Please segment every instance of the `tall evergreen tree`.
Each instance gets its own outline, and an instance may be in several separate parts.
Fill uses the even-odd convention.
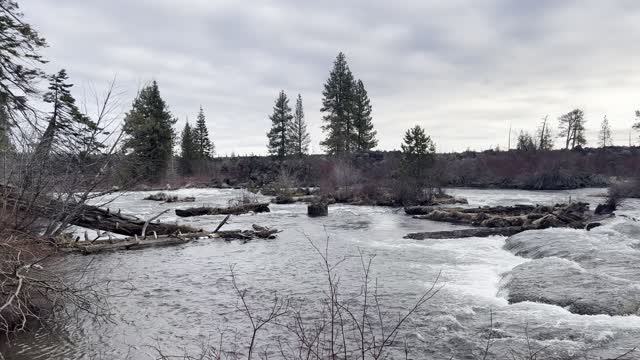
[[[201,155],[199,152],[199,144],[197,143],[192,130],[187,120],[183,130],[181,134],[181,148],[179,166],[179,171],[181,175],[193,175],[193,165],[194,161],[198,159]]]
[[[603,147],[612,146],[611,131],[611,130],[608,119],[607,119],[606,115],[605,115],[601,124],[601,128],[599,134],[599,138],[598,138],[600,146]]]
[[[405,142],[400,146],[405,157],[406,158],[426,156],[430,156],[435,154],[435,145],[434,143],[421,126],[417,125],[405,132],[403,140]]]
[[[403,205],[407,205],[424,200],[425,196],[430,197],[432,187],[437,184],[431,170],[435,162],[435,144],[422,127],[417,125],[407,130],[404,136],[404,142],[401,146],[403,155],[401,170],[401,188],[400,198]]]
[[[272,122],[272,126],[267,135],[269,141],[268,146],[269,154],[282,158],[286,156],[288,152],[291,148],[289,144],[288,130],[293,117],[289,105],[289,101],[284,91],[281,91],[275,102],[273,109],[273,114],[269,117]]]
[[[335,154],[350,153],[353,149],[353,142],[355,131],[352,115],[352,107],[354,92],[353,86],[354,86],[353,76],[347,64],[345,55],[341,52],[337,56],[328,79],[324,86],[321,112],[325,113],[323,119],[324,125],[321,127],[326,134],[326,138],[321,143],[328,153]]]
[[[200,159],[210,159],[215,153],[215,148],[214,144],[210,140],[205,117],[203,110],[201,105],[198,115],[195,128],[192,130],[193,138],[194,142],[196,146],[196,151]]]
[[[586,144],[586,139],[584,133],[585,129],[584,124],[585,123],[583,110],[577,109],[563,115],[559,119],[559,127],[560,131],[559,136],[565,139],[565,149],[574,148],[577,146],[582,146]]]
[[[73,152],[80,150],[89,151],[97,150],[92,145],[92,140],[91,135],[97,128],[96,124],[80,111],[70,90],[73,85],[67,82],[68,78],[65,70],[60,70],[57,74],[50,76],[48,90],[44,95],[43,102],[51,104],[52,110],[49,116],[47,126],[35,150],[35,158],[41,161],[46,160],[55,146],[63,151],[70,150]]]
[[[46,62],[38,52],[46,46],[46,41],[28,24],[22,20],[23,16],[19,9],[17,2],[12,0],[0,0],[0,50],[0,89],[0,97],[6,105],[6,109],[10,125],[17,125],[16,114],[22,113],[29,108],[28,98],[36,95],[38,91],[35,86],[36,82],[46,76],[38,67]]]
[[[377,146],[376,133],[373,127],[371,114],[372,112],[372,107],[366,90],[362,81],[358,80],[354,85],[353,104],[352,108],[353,114],[353,122],[355,130],[355,149],[359,151],[368,151]]]
[[[546,115],[543,120],[542,124],[538,129],[536,135],[537,149],[545,151],[553,149],[554,143],[549,124],[548,123],[548,118]]]
[[[290,124],[288,131],[288,135],[291,148],[289,152],[290,154],[300,156],[308,153],[310,140],[310,136],[307,129],[307,125],[304,116],[303,104],[301,95],[299,93],[298,95],[294,112],[293,120]]]
[[[134,162],[133,175],[149,180],[164,176],[172,156],[175,135],[172,127],[176,122],[161,96],[157,82],[153,81],[150,85],[143,88],[134,101],[131,109],[125,116],[123,130],[128,136],[124,143],[125,148],[131,151],[131,155]]]

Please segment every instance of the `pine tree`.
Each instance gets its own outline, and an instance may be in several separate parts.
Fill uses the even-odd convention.
[[[403,154],[400,177],[401,182],[399,198],[403,205],[422,202],[426,198],[430,197],[432,193],[432,189],[436,182],[431,172],[435,159],[435,144],[422,127],[417,125],[406,131],[404,138],[404,142],[401,146]]]
[[[611,130],[608,119],[607,119],[606,115],[605,115],[601,124],[601,128],[599,134],[599,143],[601,147],[603,147],[612,146],[611,131]]]
[[[203,110],[201,105],[198,115],[195,128],[192,131],[193,136],[194,144],[196,144],[196,151],[200,159],[210,159],[215,153],[215,148],[214,144],[210,140],[205,117]]]
[[[529,133],[521,131],[518,137],[517,148],[517,150],[524,151],[534,151],[536,150],[536,146],[532,136]]]
[[[584,134],[585,129],[584,124],[584,113],[581,109],[576,109],[559,117],[559,127],[560,131],[559,136],[565,139],[565,148],[567,149],[585,145],[586,141]]]
[[[550,128],[548,124],[548,116],[543,119],[542,125],[538,129],[536,135],[537,145],[537,149],[545,151],[552,150],[554,145],[553,139]]]
[[[197,143],[192,130],[188,122],[186,122],[185,126],[181,134],[181,148],[179,166],[179,171],[181,175],[186,176],[193,174],[193,165],[194,161],[198,159],[201,155],[199,152],[199,144]]]
[[[91,135],[97,128],[96,124],[85,115],[81,113],[75,102],[70,90],[73,85],[67,82],[68,77],[64,69],[49,77],[49,85],[48,90],[44,95],[43,102],[51,104],[52,110],[49,116],[47,126],[41,138],[36,147],[34,154],[34,158],[44,162],[48,157],[54,146],[62,151],[74,152],[79,150],[82,151],[92,152],[98,150],[93,142]]]
[[[141,177],[147,180],[151,180],[164,176],[172,156],[175,133],[172,127],[176,122],[160,94],[157,82],[153,81],[150,85],[143,88],[134,101],[131,109],[125,116],[123,130],[128,136],[124,143],[125,148],[131,151],[131,157],[133,161],[132,175]]]
[[[581,147],[587,144],[585,133],[585,122],[583,112],[581,116],[576,117],[576,121],[574,125],[572,139],[572,149],[577,147]]]
[[[18,7],[17,1],[9,0],[0,0],[0,50],[0,89],[0,97],[6,105],[6,109],[10,125],[13,126],[17,124],[16,115],[24,112],[30,107],[27,103],[29,98],[38,94],[35,84],[46,75],[37,67],[46,62],[38,52],[46,46],[46,41],[28,24],[22,20],[23,16]]]
[[[355,131],[352,116],[353,90],[353,76],[347,64],[345,56],[341,51],[334,62],[334,66],[327,81],[324,86],[321,112],[325,113],[323,119],[324,125],[321,127],[326,134],[326,138],[320,143],[330,154],[337,154],[348,153],[353,150],[353,142]]]
[[[421,126],[417,125],[406,131],[403,139],[404,143],[400,146],[405,157],[418,157],[427,155],[427,156],[435,154],[435,145],[431,139],[430,136],[426,135],[425,130]]]
[[[275,102],[273,109],[273,114],[269,117],[272,122],[272,126],[267,135],[269,141],[268,146],[269,154],[282,158],[285,157],[290,149],[288,132],[293,116],[291,113],[291,109],[288,105],[289,101],[284,91],[281,91]]]
[[[362,81],[358,80],[354,85],[353,108],[353,122],[355,129],[355,149],[362,152],[370,150],[377,146],[376,133],[377,133],[373,128],[371,113],[372,113],[372,107],[366,90]]]
[[[303,109],[302,98],[300,94],[298,94],[293,119],[288,129],[288,136],[291,149],[288,153],[293,155],[300,156],[308,153],[308,151],[310,140],[310,136],[308,132]]]

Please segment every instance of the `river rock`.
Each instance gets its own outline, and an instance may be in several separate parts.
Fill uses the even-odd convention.
[[[602,226],[602,223],[598,222],[593,222],[588,224],[587,225],[585,228],[587,231],[593,230],[592,229],[597,227]]]
[[[612,214],[616,209],[615,204],[607,202],[608,203],[596,205],[597,206],[594,212],[597,215],[603,215]]]
[[[640,315],[640,287],[638,283],[593,272],[583,268],[574,262],[556,257],[545,258],[533,260],[517,266],[508,274],[506,282],[503,287],[508,290],[508,299],[510,303],[515,303],[527,301],[544,303],[561,306],[574,313],[584,315],[606,314],[611,316],[618,315]]]
[[[314,203],[308,205],[308,216],[313,217],[324,216],[328,216],[328,204],[326,203]]]

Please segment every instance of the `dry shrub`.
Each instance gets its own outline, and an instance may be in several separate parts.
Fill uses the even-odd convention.
[[[63,259],[62,254],[52,250],[52,244],[38,237],[32,237],[24,233],[5,231],[0,234],[0,333],[6,335],[27,330],[31,324],[40,325],[60,314],[65,315],[58,319],[63,321],[73,318],[80,313],[91,314],[97,321],[110,321],[110,313],[107,292],[103,286],[91,280],[91,271],[90,264],[79,269],[74,274],[67,274],[67,270],[60,266]]]

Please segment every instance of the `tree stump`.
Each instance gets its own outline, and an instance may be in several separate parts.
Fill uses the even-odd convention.
[[[308,205],[308,216],[312,217],[327,216],[328,216],[328,204],[324,203],[314,203]]]

